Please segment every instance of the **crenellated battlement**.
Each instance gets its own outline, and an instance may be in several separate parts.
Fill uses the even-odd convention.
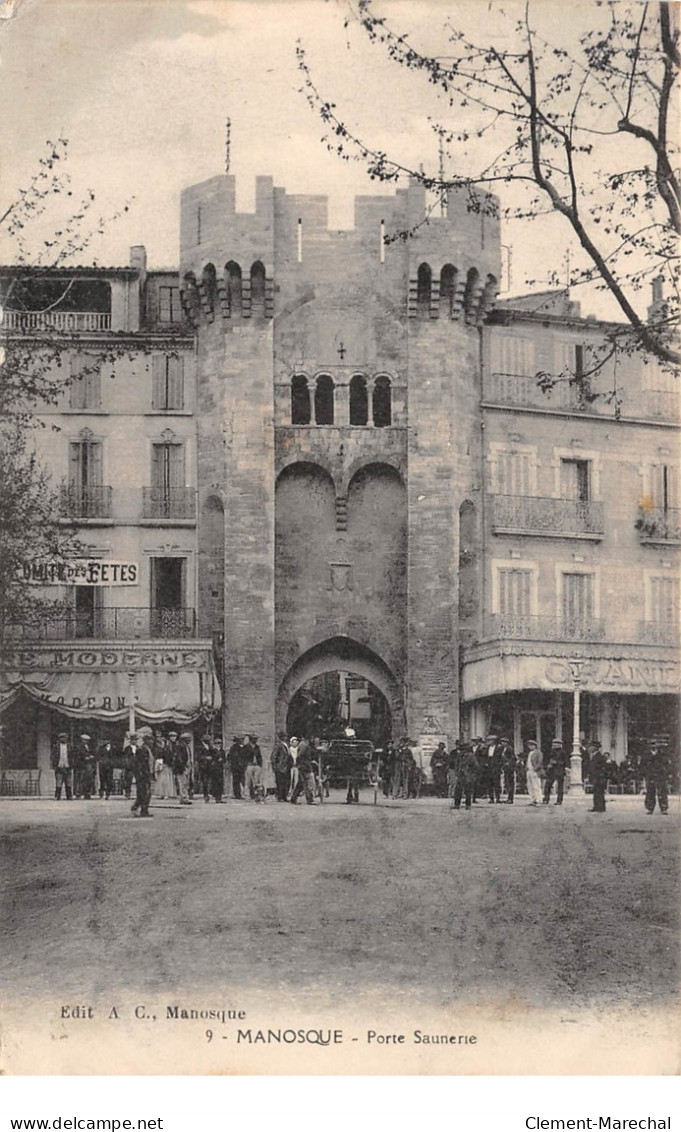
[[[328,197],[320,195],[289,195],[268,177],[256,178],[255,211],[248,213],[236,211],[235,177],[223,175],[187,188],[181,196],[181,294],[186,315],[195,327],[221,320],[228,325],[243,320],[268,319],[311,298],[327,302],[346,301],[340,293],[351,285],[357,295],[382,302],[414,319],[451,319],[478,326],[491,308],[497,293],[500,268],[499,224],[493,197],[464,190],[449,191],[445,216],[430,215],[423,187],[417,181],[391,195],[356,197],[354,229],[336,231],[328,227]]]

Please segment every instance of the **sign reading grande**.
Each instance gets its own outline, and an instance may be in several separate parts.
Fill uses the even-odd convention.
[[[136,586],[139,581],[139,568],[137,562],[124,562],[105,559],[77,559],[62,561],[50,559],[35,559],[24,563],[20,571],[21,580],[30,584],[51,585],[112,586]]]
[[[607,690],[630,689],[638,691],[673,691],[679,688],[679,666],[675,661],[657,660],[620,660],[601,658],[590,658],[584,660],[580,667],[579,680],[580,686],[586,690]],[[574,678],[568,660],[556,659],[548,662],[546,669],[546,678],[551,685],[574,686]]]

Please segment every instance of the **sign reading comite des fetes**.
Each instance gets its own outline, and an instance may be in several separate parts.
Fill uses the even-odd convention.
[[[139,570],[137,562],[126,562],[103,559],[82,559],[69,560],[43,559],[36,559],[25,562],[20,570],[21,580],[30,584],[49,585],[113,586],[136,586],[139,581]]]

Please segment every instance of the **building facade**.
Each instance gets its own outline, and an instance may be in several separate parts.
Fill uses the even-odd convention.
[[[503,730],[520,750],[531,737],[547,752],[553,739],[597,738],[618,761],[654,735],[678,747],[679,407],[678,378],[636,355],[602,359],[609,326],[584,318],[562,291],[498,302],[500,239],[493,198],[450,192],[445,215],[434,216],[416,183],[390,197],[359,197],[352,231],[329,231],[326,197],[291,195],[258,177],[254,213],[236,211],[234,178],[220,175],[182,193],[180,273],[148,273],[139,248],[130,268],[89,273],[111,288],[109,325],[80,324],[83,340],[74,361],[114,331],[130,345],[110,381],[106,372],[70,383],[45,452],[95,560],[136,564],[136,585],[72,586],[73,620],[57,642],[21,642],[27,655],[75,655],[73,644],[85,634],[102,689],[105,650],[116,640],[125,656],[156,653],[165,683],[134,692],[143,719],[169,720],[171,664],[184,674],[185,690],[170,706],[200,730],[218,706],[224,735],[255,733],[264,749],[279,731],[309,717],[320,730],[335,710],[379,744],[408,734],[424,755],[439,741]],[[6,326],[11,333],[31,333],[26,315],[17,313]],[[56,717],[44,715],[41,760]],[[30,665],[17,665],[24,692],[31,682]]]
[[[3,659],[0,704],[2,708],[3,767],[23,783],[26,771],[40,772],[40,792],[51,793],[50,748],[59,731],[90,734],[95,744],[111,738],[120,749],[126,731],[143,723],[177,727],[206,721],[220,705],[211,638],[198,637],[198,583],[196,541],[196,376],[194,342],[183,319],[176,272],[147,272],[143,247],[132,248],[130,267],[23,273],[17,285],[9,268],[0,272],[5,300],[3,330],[40,353],[47,343],[56,382],[62,386],[57,401],[40,412],[44,428],[35,431],[40,458],[51,472],[63,526],[77,533],[78,553],[69,561],[26,561],[25,579],[61,605],[39,625],[13,627],[11,645]]]

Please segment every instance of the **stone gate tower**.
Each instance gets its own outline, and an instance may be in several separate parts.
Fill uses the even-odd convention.
[[[332,670],[353,671],[373,682],[389,703],[394,738],[406,732],[417,742],[437,734],[450,740],[458,733],[460,604],[459,595],[459,527],[464,515],[469,544],[476,540],[481,453],[480,325],[495,296],[499,271],[499,234],[490,199],[450,192],[446,217],[427,216],[424,190],[416,183],[392,197],[357,197],[353,231],[328,231],[326,197],[291,196],[264,177],[256,179],[256,213],[236,213],[234,178],[224,175],[187,189],[182,195],[181,278],[183,305],[197,332],[199,386],[197,412],[199,480],[199,632],[224,637],[224,734],[255,730],[265,745],[284,724],[291,697],[310,677]]]

